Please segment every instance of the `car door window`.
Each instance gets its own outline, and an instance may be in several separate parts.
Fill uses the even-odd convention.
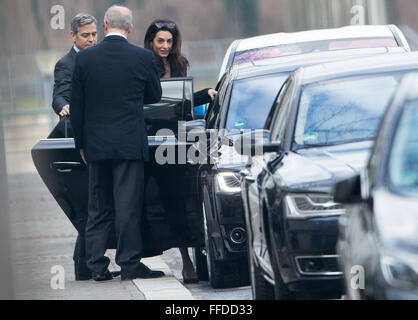
[[[418,108],[418,100],[412,100],[407,103],[399,121],[390,153],[388,171],[391,184],[395,189],[404,192],[418,194]]]
[[[276,97],[278,91],[289,75],[283,72],[245,78],[234,81],[229,100],[227,113],[225,117],[224,126],[227,131],[239,131],[249,129],[259,129],[264,127],[267,117]]]
[[[144,105],[144,117],[147,129],[148,136],[165,136],[175,134],[178,129],[178,121],[185,121],[193,117],[193,78],[170,78],[161,80],[162,94],[161,100],[157,103]],[[173,134],[167,134],[171,132]]]
[[[272,141],[283,141],[286,125],[289,114],[291,103],[291,99],[293,92],[294,85],[294,81],[291,79],[286,83],[286,87],[283,87],[283,94],[280,94],[277,100],[278,104],[276,108],[275,113],[273,120],[273,125],[271,131],[271,137]]]

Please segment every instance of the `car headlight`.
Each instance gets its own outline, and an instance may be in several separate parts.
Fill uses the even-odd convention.
[[[340,215],[345,213],[345,210],[342,205],[343,204],[335,203],[332,196],[325,194],[291,194],[286,196],[287,211],[287,215],[291,217],[297,218],[301,218],[323,216],[327,216]]]
[[[414,289],[418,284],[418,276],[412,267],[411,267],[405,262],[397,258],[390,256],[382,256],[380,260],[381,268],[383,276],[386,282],[393,287],[403,289]]]
[[[224,192],[233,193],[237,193],[241,191],[241,188],[240,177],[239,173],[229,172],[221,172],[216,175],[217,185],[218,186],[220,191]]]

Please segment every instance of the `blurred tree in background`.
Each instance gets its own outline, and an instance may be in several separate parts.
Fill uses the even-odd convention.
[[[0,0],[0,55],[4,56],[30,54],[44,50],[67,51],[71,44],[69,33],[70,20],[76,14],[84,11],[95,15],[99,22],[99,36],[103,37],[102,21],[105,10],[110,6],[118,3],[126,5],[134,11],[134,31],[129,39],[135,44],[142,45],[146,28],[155,18],[168,18],[174,20],[181,29],[184,41],[195,41],[212,39],[238,38],[283,31],[287,32],[322,27],[333,27],[350,24],[350,7],[355,4],[374,5],[386,9],[389,24],[407,25],[418,31],[418,2],[414,0],[292,0],[70,0]],[[53,30],[50,25],[52,16],[51,7],[55,5],[62,5],[65,9],[65,30]]]
[[[93,14],[98,20],[98,29],[100,38],[103,37],[102,21],[106,9],[113,4],[122,4],[128,6],[134,12],[134,31],[131,36],[130,40],[137,45],[142,45],[146,28],[155,18],[168,18],[173,20],[180,26],[184,41],[231,38],[251,36],[259,34],[259,7],[265,4],[275,2],[276,6],[283,0],[71,0],[32,0],[26,1],[0,0],[0,41],[9,45],[0,47],[0,55],[15,55],[28,54],[42,50],[53,50],[66,51],[71,45],[69,24],[73,16],[80,12],[87,12]],[[55,5],[62,5],[65,10],[65,30],[54,30],[50,27],[51,9]],[[276,19],[276,25],[280,25],[280,19]],[[275,28],[276,32],[281,28]]]
[[[233,19],[227,19],[228,29],[227,36],[235,37],[238,35],[242,37],[254,36],[258,34],[258,18],[259,20],[258,11],[258,0],[223,0],[223,5],[228,16],[233,17]]]

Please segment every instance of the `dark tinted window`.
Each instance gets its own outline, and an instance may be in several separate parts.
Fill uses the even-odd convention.
[[[311,84],[302,88],[302,94],[299,107],[294,140],[298,146],[315,146],[328,145],[374,139],[381,119],[396,88],[401,74],[392,73],[383,75],[375,75],[359,78],[349,78]]]
[[[235,81],[232,90],[225,129],[230,130],[255,129],[259,129],[263,128],[268,114],[273,104],[275,97],[289,74],[287,73],[278,74]]]
[[[389,173],[391,182],[396,188],[408,191],[418,192],[418,99],[407,103],[400,119],[394,139],[389,161]]]

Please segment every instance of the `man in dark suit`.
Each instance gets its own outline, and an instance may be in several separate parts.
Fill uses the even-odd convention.
[[[143,112],[143,103],[157,103],[161,97],[161,87],[153,53],[148,50],[130,44],[127,39],[132,30],[132,13],[128,8],[121,6],[113,6],[106,11],[104,22],[105,39],[98,45],[80,52],[77,56],[72,82],[71,112],[70,116],[75,136],[75,143],[83,160],[89,168],[89,207],[86,231],[86,249],[88,258],[87,263],[96,281],[110,280],[111,276],[108,270],[109,259],[104,256],[111,231],[114,223],[117,243],[115,261],[121,268],[121,279],[148,278],[162,277],[164,273],[160,271],[153,271],[140,262],[143,249],[141,230],[141,221],[144,193],[144,163],[148,158],[148,141]]]
[[[56,113],[60,116],[60,121],[48,137],[49,138],[57,138],[72,137],[73,135],[69,118],[70,111],[71,83],[76,56],[78,52],[97,44],[97,20],[92,15],[85,13],[81,13],[72,18],[70,35],[73,42],[73,45],[70,51],[56,63],[54,71],[54,85],[52,107]],[[92,278],[91,272],[87,266],[85,247],[85,233],[86,219],[83,217],[79,219],[75,219],[75,226],[78,232],[73,258],[74,262],[75,276],[75,280],[88,280]],[[115,277],[118,274],[114,273]]]
[[[84,13],[79,13],[71,20],[71,28],[70,35],[73,41],[73,45],[70,51],[56,63],[54,71],[54,85],[52,107],[56,114],[60,115],[60,121],[48,137],[49,138],[58,138],[71,137],[73,136],[70,122],[68,118],[70,111],[71,85],[71,80],[75,62],[76,54],[80,51],[95,45],[97,44],[97,20],[91,15]]]

